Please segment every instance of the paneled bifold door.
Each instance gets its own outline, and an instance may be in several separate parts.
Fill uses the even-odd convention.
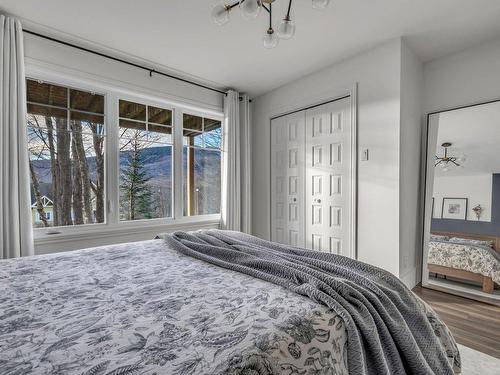
[[[271,236],[273,241],[316,250],[349,256],[353,256],[352,245],[352,209],[353,205],[352,188],[353,161],[352,154],[351,104],[349,97],[299,112],[273,119],[271,123]]]
[[[304,232],[304,198],[305,192],[304,188],[305,158],[305,112],[300,112],[278,118],[272,121],[272,163],[271,167],[272,173],[272,221],[273,225],[272,232],[272,239],[277,242],[303,247],[305,243]]]

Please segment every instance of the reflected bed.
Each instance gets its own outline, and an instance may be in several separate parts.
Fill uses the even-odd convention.
[[[436,275],[440,275],[481,283],[483,292],[488,293],[492,293],[494,289],[495,285],[500,285],[500,256],[498,252],[500,242],[498,237],[470,235],[460,233],[440,232],[433,232],[429,241],[428,264],[428,270]]]

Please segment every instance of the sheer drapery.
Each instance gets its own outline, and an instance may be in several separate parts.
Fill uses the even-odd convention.
[[[250,232],[251,213],[250,200],[250,175],[251,171],[250,166],[250,106],[248,96],[243,96],[240,103],[239,93],[234,90],[228,91],[224,101],[224,154],[222,170],[222,192],[221,215],[221,227],[224,229]]]
[[[242,95],[242,99],[240,103],[240,133],[241,155],[241,160],[240,162],[241,168],[241,231],[247,233],[251,234],[251,127],[251,105],[249,97],[246,95]]]
[[[26,89],[24,63],[23,34],[20,22],[13,18],[0,15],[0,245],[1,243],[0,258],[9,258],[34,255],[31,218],[29,172],[26,126],[26,101],[25,97]]]

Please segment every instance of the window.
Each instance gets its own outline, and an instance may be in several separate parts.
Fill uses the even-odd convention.
[[[33,80],[27,80],[27,116],[29,164],[31,183],[31,195],[34,227],[66,226],[101,223],[105,223],[105,174],[104,151],[105,143],[104,120],[104,96],[97,94]]]
[[[211,215],[202,220],[218,220],[221,197],[222,115],[207,115],[200,111],[195,114],[185,113],[183,106],[171,106],[162,100],[120,91],[107,87],[99,93],[94,92],[92,85],[83,83],[85,89],[31,79],[27,79],[27,126],[33,226],[41,239],[47,232],[43,228],[58,227],[57,233],[68,234],[105,232],[109,229],[144,228],[153,225],[162,225],[177,219],[188,221],[185,217]]]
[[[220,213],[221,194],[220,190],[221,182],[221,156],[222,136],[221,121],[187,114],[183,114],[183,154],[184,216],[190,216]]]
[[[120,220],[133,220],[172,217],[172,160],[173,156],[172,119],[172,111],[165,109],[127,101],[119,100],[119,107],[120,190]]]

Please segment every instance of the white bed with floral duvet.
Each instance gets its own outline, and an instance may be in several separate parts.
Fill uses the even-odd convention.
[[[86,374],[90,375],[157,374],[349,374],[345,353],[349,350],[343,320],[329,308],[277,285],[176,253],[160,239],[70,252],[0,261],[0,374]],[[434,331],[456,371],[460,370],[460,358],[454,341],[447,328],[423,302]]]

